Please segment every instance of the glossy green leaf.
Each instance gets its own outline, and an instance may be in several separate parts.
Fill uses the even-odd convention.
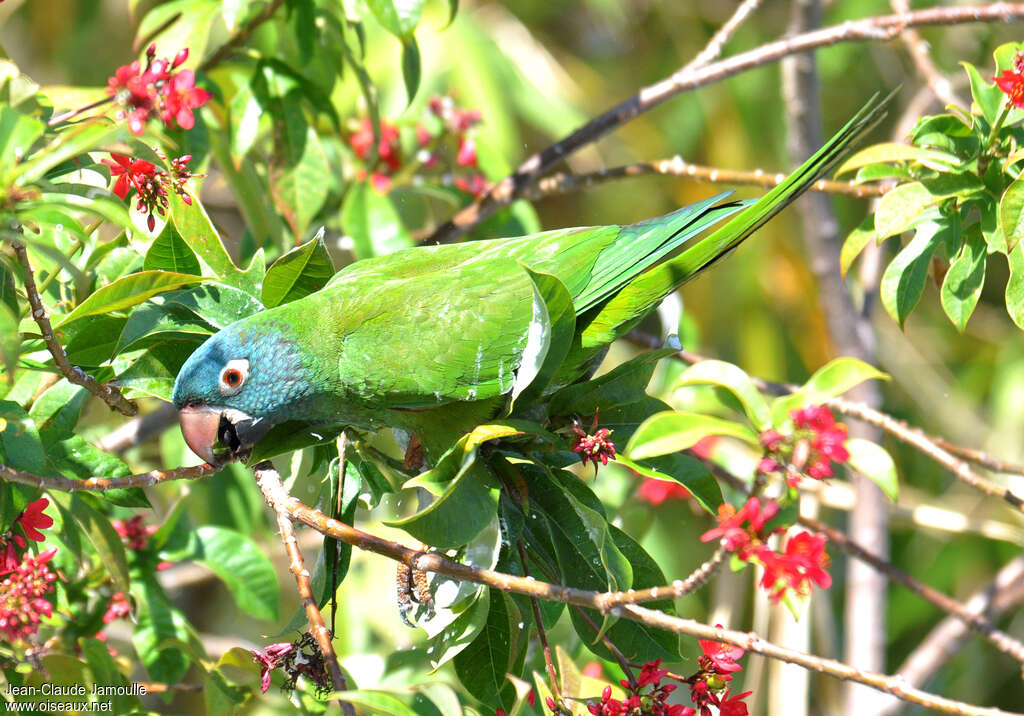
[[[10,106],[2,106],[0,110],[0,176],[4,175],[12,169],[20,159],[30,155],[32,147],[38,138],[43,134],[45,127],[43,123],[16,110]]]
[[[967,73],[970,83],[972,98],[986,121],[991,126],[995,122],[1002,107],[1004,95],[1001,90],[990,81],[987,77],[983,77],[974,65],[965,61],[959,62]]]
[[[216,329],[201,319],[193,312],[177,304],[156,304],[148,303],[135,309],[121,331],[115,353],[120,354],[126,351],[141,348],[161,341],[172,340],[189,340],[195,342],[201,342],[214,333]]]
[[[208,271],[203,270],[204,275],[212,275],[229,285],[243,290],[258,297],[257,286],[233,262],[206,211],[199,201],[192,196],[191,204],[186,203],[176,192],[171,192],[170,197],[171,220],[174,227]]]
[[[880,290],[882,303],[888,313],[902,327],[907,317],[920,300],[928,275],[931,259],[938,245],[938,237],[939,225],[930,221],[919,226],[913,240],[904,247],[890,263],[883,274]]]
[[[489,592],[489,610],[485,625],[473,642],[452,660],[461,685],[471,694],[485,704],[509,707],[514,699],[514,691],[506,678],[518,655],[519,650],[526,647],[525,631],[517,626],[520,620],[518,610],[509,597],[499,590],[491,588]]]
[[[18,318],[6,303],[0,303],[0,361],[7,383],[13,386],[15,381],[15,373],[21,346],[21,339],[18,329]]]
[[[6,420],[0,433],[0,461],[11,467],[36,474],[44,475],[48,473],[43,445],[38,431],[33,421],[19,404],[8,400],[0,400],[0,415]]]
[[[133,581],[131,593],[137,606],[136,618],[137,622],[132,633],[132,642],[140,660],[152,679],[167,683],[179,683],[190,665],[186,651],[172,646],[166,648],[165,643],[173,641],[188,642],[190,634],[187,620],[181,612],[172,606],[166,594],[153,575],[149,574]]]
[[[1008,313],[1014,322],[1019,328],[1024,329],[1024,244],[1019,243],[1013,251],[1009,252],[1007,259],[1010,273],[1005,290],[1005,302]]]
[[[985,241],[976,223],[968,229],[962,250],[951,263],[943,281],[940,293],[941,304],[946,314],[961,333],[966,325],[979,300],[985,279],[987,254]]]
[[[197,318],[218,329],[224,328],[236,321],[264,310],[264,306],[259,299],[246,291],[219,282],[209,281],[186,289],[165,293],[153,299],[154,303],[165,306],[180,306],[194,312]]]
[[[870,441],[856,438],[852,438],[846,441],[845,446],[850,454],[849,464],[855,469],[876,483],[891,500],[896,501],[898,494],[898,477],[894,461],[887,451],[875,443]]]
[[[1006,240],[1008,249],[1012,251],[1024,236],[1024,178],[1017,178],[1004,192],[999,203],[999,226]]]
[[[809,397],[811,401],[820,402],[829,398],[839,396],[864,381],[875,379],[889,380],[889,376],[867,363],[858,359],[850,357],[841,357],[831,361],[817,371],[801,386],[800,391]]]
[[[894,235],[900,234],[914,227],[924,219],[924,211],[938,201],[919,181],[907,184],[903,184],[888,192],[881,198],[875,211],[875,229],[876,237],[880,241]]]
[[[347,690],[349,691],[333,692],[325,696],[324,700],[338,700],[365,709],[365,713],[383,716],[418,716],[421,712],[410,707],[400,698],[394,694],[383,691],[367,690]]]
[[[182,274],[201,275],[201,267],[195,254],[178,232],[172,222],[166,222],[161,232],[150,246],[146,254],[143,265],[145,270],[159,270]]]
[[[842,276],[845,277],[850,267],[866,246],[875,238],[874,219],[873,215],[868,215],[857,228],[850,232],[842,246],[840,254],[840,268]]]
[[[757,430],[762,431],[771,426],[771,419],[769,406],[748,375],[737,366],[723,361],[707,360],[695,364],[686,370],[678,379],[676,387],[707,384],[718,386],[731,392],[739,401],[746,415]]]
[[[104,567],[110,575],[117,590],[128,594],[130,587],[130,582],[127,557],[121,537],[114,529],[108,518],[92,507],[79,494],[63,495],[54,494],[50,496],[69,513],[90,542]]]
[[[119,458],[103,452],[77,434],[47,445],[47,456],[61,474],[71,479],[85,479],[96,476],[108,478],[124,477],[133,473],[131,469]],[[97,494],[98,498],[106,502],[124,507],[152,508],[143,488],[119,488],[105,491]]]
[[[272,195],[276,205],[295,236],[305,235],[310,223],[317,215],[327,198],[329,185],[325,178],[330,172],[327,156],[317,133],[313,127],[307,125],[303,119],[299,131],[303,133],[301,141],[292,138],[289,132],[283,132],[290,146],[284,150],[289,159],[282,171],[272,174]]]
[[[872,164],[897,162],[902,161],[915,161],[943,167],[947,170],[959,165],[960,161],[955,155],[940,151],[927,149],[899,143],[879,143],[857,152],[846,160],[835,172],[836,177]]]
[[[353,239],[355,256],[360,259],[387,254],[413,245],[413,241],[394,206],[386,195],[382,195],[367,182],[359,182],[351,185],[342,207],[341,218],[343,230]]]
[[[548,413],[554,416],[577,416],[588,418],[600,410],[602,424],[606,414],[616,407],[628,404],[639,404],[647,398],[646,390],[658,360],[674,353],[674,349],[662,349],[643,354],[621,364],[611,371],[586,382],[568,386],[555,393],[550,399]]]
[[[642,423],[630,439],[624,451],[633,461],[681,451],[691,447],[702,439],[711,435],[736,437],[753,445],[758,445],[758,437],[749,427],[735,422],[705,415],[675,411],[665,411],[652,416]]]
[[[249,537],[233,530],[212,525],[203,525],[194,532],[200,549],[191,558],[213,571],[224,583],[235,598],[239,608],[256,618],[268,620],[277,620],[279,611],[280,589],[273,564],[256,543]]]
[[[710,514],[716,514],[718,508],[723,502],[721,488],[708,468],[699,460],[684,454],[675,453],[636,461],[621,456],[616,457],[616,461],[647,478],[674,481],[684,486]]]
[[[405,38],[410,35],[419,23],[424,3],[424,0],[366,0],[368,6],[379,23],[389,32],[399,38]]]
[[[139,304],[157,294],[204,281],[202,277],[165,271],[150,270],[136,273],[123,277],[99,289],[89,296],[61,321],[58,327],[62,327],[82,317],[119,311]]]
[[[289,251],[274,262],[267,271],[262,288],[262,300],[264,305],[269,308],[301,298],[322,288],[336,271],[322,238],[322,234],[318,234],[315,238],[304,244]]]

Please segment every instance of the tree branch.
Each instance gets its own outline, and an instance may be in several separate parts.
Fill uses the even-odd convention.
[[[570,154],[602,137],[623,124],[679,94],[721,80],[750,69],[777,61],[783,57],[843,42],[889,40],[909,27],[1000,21],[1005,22],[1024,16],[1024,3],[998,3],[972,7],[940,7],[851,21],[772,42],[692,71],[683,68],[663,80],[642,89],[632,97],[607,110],[561,140],[528,158],[509,176],[500,181],[488,192],[435,230],[429,242],[450,243],[504,206],[521,197],[526,188],[536,183],[540,177]]]
[[[501,590],[598,610],[602,610],[606,596],[599,593],[515,576],[455,562],[435,553],[425,553],[370,534],[336,520],[304,504],[286,492],[283,488],[264,494],[273,510],[286,513],[292,520],[301,522],[324,534],[343,541],[355,547],[397,560],[416,570],[441,574],[459,580],[482,584]],[[714,628],[689,619],[676,617],[632,604],[626,604],[608,609],[610,613],[648,625],[703,639],[710,639],[739,646],[748,651],[802,666],[843,680],[854,681],[894,695],[904,700],[947,713],[975,716],[1005,716],[1006,712],[999,709],[980,707],[935,695],[906,685],[898,678],[855,668],[837,661],[771,644],[755,634]],[[260,469],[271,472],[273,467],[264,462]]]
[[[938,69],[931,57],[927,43],[915,28],[906,28],[900,34],[901,39],[906,47],[916,68],[937,100],[943,105],[964,105],[963,101],[959,98],[953,90],[952,84]],[[911,9],[909,0],[891,0],[891,6],[894,11],[901,14],[909,13]]]
[[[690,72],[706,66],[720,56],[725,44],[738,28],[760,5],[763,0],[744,0],[731,16],[713,36],[702,51],[690,62],[682,68],[684,72]]]
[[[81,480],[70,479],[57,476],[42,476],[16,469],[0,463],[0,479],[7,481],[30,485],[38,488],[68,492],[84,491],[103,492],[110,490],[136,487],[143,488],[170,481],[199,479],[218,472],[221,468],[207,464],[191,467],[182,467],[170,470],[155,470],[139,474],[116,478],[92,477]]]
[[[282,509],[275,507],[277,522],[282,540],[289,558],[289,568],[296,580],[298,593],[305,609],[311,633],[316,641],[327,666],[333,689],[337,692],[348,690],[346,680],[341,670],[332,641],[333,635],[325,624],[314,594],[309,571],[306,569],[301,551],[298,546],[291,517]],[[287,494],[280,476],[268,460],[253,467],[253,472],[259,487],[268,505],[281,505],[281,494]],[[340,701],[342,711],[345,716],[355,716],[355,710],[351,703]]]
[[[24,244],[19,239],[11,239],[11,244],[17,257],[25,272],[25,290],[31,309],[33,318],[40,329],[42,337],[58,369],[68,381],[83,387],[92,394],[101,399],[114,409],[127,416],[134,416],[137,412],[137,405],[125,398],[118,388],[98,381],[79,367],[71,365],[63,348],[54,333],[45,308],[37,290],[33,270]]]
[[[785,173],[770,173],[761,169],[749,170],[732,170],[686,163],[679,155],[671,158],[607,168],[583,174],[574,174],[562,172],[546,176],[523,190],[522,199],[535,200],[576,191],[623,178],[654,175],[686,177],[702,182],[749,185],[773,188],[786,179]],[[865,198],[883,196],[892,186],[884,184],[860,184],[822,179],[814,183],[808,190]]]

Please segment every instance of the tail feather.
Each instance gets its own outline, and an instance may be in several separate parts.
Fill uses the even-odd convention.
[[[721,227],[683,250],[676,256],[644,272],[624,287],[590,316],[581,336],[581,347],[584,351],[606,345],[629,330],[667,295],[735,247],[797,198],[839,162],[850,147],[877,124],[885,116],[885,107],[891,95],[879,101],[876,95],[840,130],[815,153],[781,183],[755,202],[748,205]]]

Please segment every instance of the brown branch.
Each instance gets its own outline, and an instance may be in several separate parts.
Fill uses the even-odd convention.
[[[631,177],[654,175],[685,177],[703,182],[760,186],[766,188],[774,188],[786,178],[786,174],[766,172],[762,169],[748,170],[734,170],[691,164],[678,157],[607,168],[583,174],[561,172],[544,177],[523,190],[522,199],[535,200],[588,188],[610,181]],[[808,190],[866,198],[882,196],[893,187],[887,184],[859,184],[852,182],[821,179],[810,186]]]
[[[125,398],[118,388],[105,383],[101,383],[78,367],[71,365],[63,348],[54,333],[45,308],[36,287],[34,273],[24,244],[16,239],[11,239],[11,244],[25,272],[25,290],[31,309],[33,318],[39,327],[43,339],[57,367],[65,378],[70,382],[81,386],[104,401],[112,408],[127,416],[134,416],[137,412],[137,405]]]
[[[916,68],[937,100],[943,105],[963,105],[962,101],[953,90],[951,82],[939,70],[932,59],[929,49],[928,44],[916,29],[908,27],[900,33],[900,37],[907,49]],[[895,12],[905,14],[911,12],[910,0],[891,0],[891,7]]]
[[[627,592],[612,592],[601,595],[602,609],[606,610],[628,604],[632,604],[669,598],[676,599],[682,598],[703,586],[721,564],[725,554],[724,548],[719,547],[710,558],[699,566],[688,576],[682,580],[675,580],[671,585],[654,587],[641,590],[631,590]]]
[[[253,467],[254,476],[267,504],[274,507],[280,534],[289,558],[289,568],[295,577],[298,593],[305,609],[309,625],[309,631],[316,641],[327,666],[333,689],[337,692],[348,690],[346,680],[341,670],[332,641],[333,635],[325,624],[313,591],[310,574],[305,565],[301,551],[298,546],[291,516],[281,508],[282,501],[281,496],[287,494],[280,476],[268,460]],[[339,700],[344,716],[355,716],[354,708],[351,703]]]
[[[660,81],[642,89],[638,93],[587,122],[584,126],[522,162],[512,174],[498,182],[484,195],[458,213],[434,232],[430,242],[451,242],[501,208],[520,198],[527,187],[536,183],[540,177],[570,154],[602,137],[618,127],[681,93],[778,60],[786,56],[842,42],[887,40],[897,36],[908,27],[999,21],[1008,22],[1024,15],[1024,3],[999,3],[968,7],[937,7],[906,13],[874,17],[851,21],[775,41],[692,71],[680,70]]]
[[[603,595],[599,593],[515,576],[455,562],[435,553],[425,553],[362,531],[332,518],[304,504],[286,492],[282,487],[264,494],[271,508],[324,534],[343,541],[355,547],[397,560],[416,570],[441,574],[451,578],[486,585],[504,591],[601,610]],[[972,716],[1003,716],[1007,713],[998,709],[979,707],[935,695],[919,689],[905,686],[900,679],[888,675],[860,670],[837,661],[774,645],[753,634],[714,628],[689,619],[684,619],[630,604],[611,608],[611,613],[648,625],[703,639],[710,639],[735,645],[752,652],[798,665],[840,679],[858,682],[897,696],[902,699],[948,713]],[[273,471],[265,462],[260,468],[265,471]]]
[[[216,473],[220,468],[207,464],[191,467],[182,467],[170,470],[155,470],[139,474],[116,478],[92,477],[81,480],[70,479],[57,476],[42,476],[16,469],[0,463],[0,480],[30,485],[43,489],[56,490],[66,492],[84,491],[103,492],[110,490],[136,487],[143,488],[170,481],[198,479]]]
[[[706,66],[720,56],[725,44],[738,28],[761,4],[762,0],[744,0],[731,16],[713,36],[702,51],[690,62],[682,68],[684,72],[690,72]]]
[[[928,436],[931,441],[948,453],[996,472],[1024,476],[1024,465],[1011,463],[992,456],[983,451],[956,445],[936,436]]]
[[[215,66],[229,57],[234,50],[246,42],[257,28],[272,18],[284,3],[284,0],[272,0],[261,12],[250,21],[233,37],[220,47],[197,68],[199,72],[207,72]]]
[[[178,411],[172,404],[164,403],[151,412],[134,418],[95,441],[95,446],[104,452],[120,453],[159,435],[178,421]]]

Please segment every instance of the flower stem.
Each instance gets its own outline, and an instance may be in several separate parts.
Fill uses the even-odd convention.
[[[1004,104],[1000,114],[993,125],[979,155],[979,162],[978,166],[979,172],[979,176],[984,176],[986,172],[991,158],[988,153],[996,138],[998,133],[1005,121],[1012,105],[1008,99]]]

